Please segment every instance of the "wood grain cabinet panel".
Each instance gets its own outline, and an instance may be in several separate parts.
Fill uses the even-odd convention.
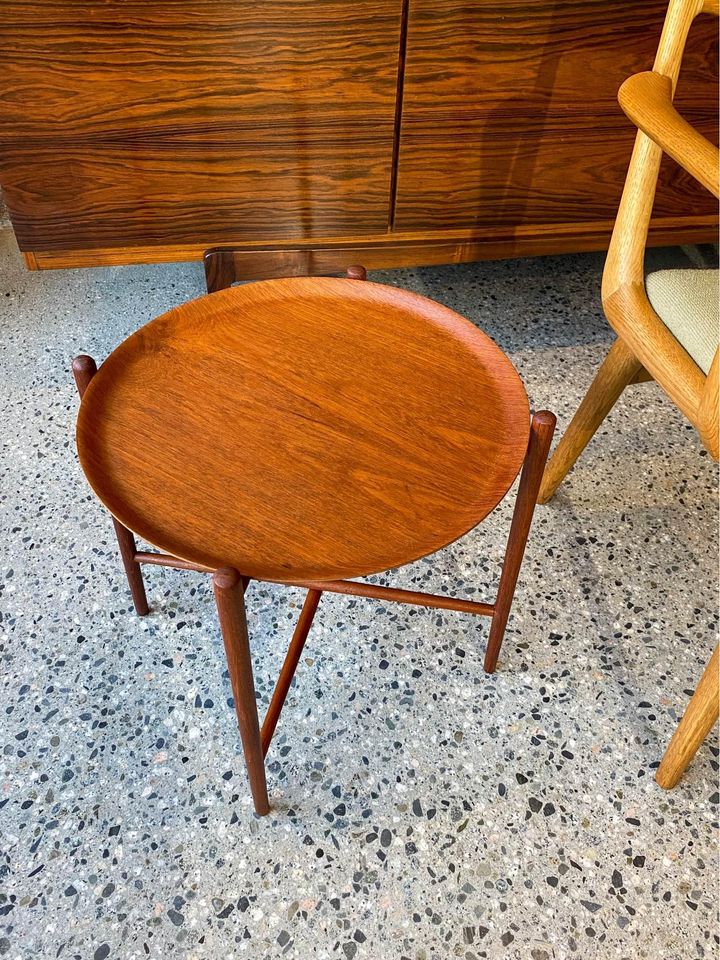
[[[357,6],[337,0],[148,0],[144,4],[131,0],[1,0],[0,9],[2,119],[13,137],[55,134],[137,136],[140,130],[210,132],[275,121],[293,126],[351,120],[366,124],[393,121],[396,95],[397,63],[401,7],[398,0],[369,0]]]
[[[0,168],[17,238],[26,249],[57,250],[194,243],[201,248],[242,241],[341,235],[348,231],[370,234],[387,229],[392,142],[390,133],[384,138],[335,127],[319,133],[296,134],[291,142],[289,130],[263,131],[253,139],[251,130],[220,141],[189,141],[168,136],[115,143],[104,140],[55,140],[31,142],[32,160],[28,162],[28,142],[4,150]]]
[[[410,7],[394,227],[398,230],[507,227],[609,221],[614,220],[636,130],[618,109],[617,90],[627,75],[651,68],[666,9],[666,0],[645,0],[629,9],[626,0],[412,0]],[[701,17],[693,27],[680,83],[677,105],[708,137],[717,138],[717,18]],[[658,192],[655,216],[681,222],[716,213],[714,200],[668,160]]]
[[[4,0],[0,4],[1,180],[21,248],[41,250],[192,242],[205,245],[256,238],[304,237],[318,230],[331,235],[384,231],[387,227],[395,115],[401,7],[398,0],[372,0],[356,6],[337,0],[169,0],[143,3],[112,0]]]
[[[617,91],[622,82],[635,71],[651,69],[667,7],[667,0],[642,0],[633,4],[625,0],[410,0],[403,110],[404,121],[496,115],[509,116],[618,116]],[[693,105],[711,113],[718,109],[712,79],[717,76],[717,18],[702,16],[694,24],[682,66],[684,85],[692,87]]]
[[[397,230],[470,229],[482,232],[491,229],[593,223],[608,230],[616,213],[634,139],[634,130],[622,119],[594,124],[588,119],[573,118],[571,136],[566,121],[549,121],[536,127],[528,120],[518,132],[478,120],[459,125],[444,124],[440,133],[436,123],[416,124],[403,137],[399,170],[396,224]],[[683,219],[689,224],[717,212],[713,198],[668,158],[664,159],[654,212],[656,222],[669,219],[681,227]]]
[[[616,104],[617,90],[626,76],[652,66],[667,0],[367,0],[361,4],[335,0],[0,0],[0,179],[21,249],[32,267],[197,259],[210,246],[240,247],[247,276],[277,275],[288,262],[394,266],[603,248],[610,235],[635,132]],[[710,198],[667,160],[661,180],[651,241],[711,240],[717,213]],[[700,17],[692,30],[679,86],[678,106],[698,128],[714,138],[717,120],[717,18]]]

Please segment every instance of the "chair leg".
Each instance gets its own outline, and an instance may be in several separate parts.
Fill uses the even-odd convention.
[[[531,525],[538,492],[554,431],[557,418],[550,411],[541,411],[533,416],[528,449],[523,467],[492,620],[484,663],[484,670],[489,673],[494,672],[497,662]]]
[[[663,757],[656,775],[656,782],[666,790],[675,787],[703,741],[719,717],[720,711],[720,646],[716,646],[697,687]]]
[[[244,601],[244,586],[240,574],[232,568],[221,568],[213,574],[213,586],[231,681],[247,770],[256,813],[265,816],[269,811],[269,805],[263,756]]]
[[[627,385],[642,375],[643,366],[621,340],[617,338],[611,348],[546,467],[538,498],[538,503],[545,503],[551,498]]]
[[[136,544],[132,533],[113,517],[113,524],[136,612],[141,616],[147,615],[149,611],[145,589],[140,566],[134,559],[137,551]],[[93,358],[86,355],[80,355],[73,360],[72,370],[77,389],[81,399],[94,376],[97,372],[97,367]]]

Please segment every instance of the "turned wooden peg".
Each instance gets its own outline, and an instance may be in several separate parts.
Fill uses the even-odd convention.
[[[528,448],[523,467],[493,616],[484,664],[485,672],[494,672],[498,659],[533,516],[536,502],[556,423],[555,415],[548,411],[541,411],[533,415]]]
[[[73,375],[79,395],[82,398],[90,382],[97,371],[97,365],[93,358],[88,355],[78,355],[72,362],[72,369]]]
[[[263,751],[261,741],[244,600],[244,588],[243,579],[236,569],[227,567],[216,570],[213,576],[213,586],[229,671],[247,770],[256,813],[266,815],[269,811]]]
[[[347,268],[346,275],[348,279],[363,280],[367,280],[367,272],[365,267],[361,265],[352,265]]]
[[[125,570],[135,609],[138,615],[144,616],[150,613],[140,566],[135,559],[137,552],[136,543],[133,534],[113,517],[112,520],[123,564]],[[97,372],[97,365],[93,358],[87,355],[80,355],[72,361],[72,370],[77,389],[81,399],[94,376]]]

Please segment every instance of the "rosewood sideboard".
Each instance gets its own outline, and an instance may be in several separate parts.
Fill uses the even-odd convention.
[[[0,181],[20,247],[30,268],[41,268],[198,259],[214,245],[241,248],[241,273],[249,278],[272,276],[318,252],[371,267],[413,265],[605,248],[609,239],[635,132],[616,104],[617,89],[628,75],[651,67],[665,11],[665,0],[431,0],[141,0],[3,0],[0,4]],[[657,244],[714,239],[718,217],[714,202],[668,159],[662,171],[650,241]],[[707,136],[717,137],[717,18],[699,17],[691,33],[676,101],[681,112]]]

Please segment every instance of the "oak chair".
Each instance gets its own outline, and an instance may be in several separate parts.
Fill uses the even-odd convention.
[[[718,149],[690,126],[673,107],[673,99],[689,28],[699,13],[719,14],[719,0],[671,0],[652,71],[636,74],[625,81],[619,92],[619,103],[638,131],[603,275],[602,298],[604,312],[617,337],[546,467],[539,495],[540,504],[550,499],[627,385],[654,379],[696,428],[705,447],[717,461],[719,449],[719,389],[718,270],[666,270],[644,276],[645,250],[662,153],[667,153],[717,198],[720,194]],[[674,786],[718,716],[717,649],[658,770],[657,781],[664,787]]]
[[[676,785],[702,743],[718,719],[720,707],[720,646],[716,646],[696,689],[664,755],[656,775],[657,783],[665,789],[671,789]]]
[[[556,419],[547,410],[531,416],[527,396],[518,374],[502,351],[467,319],[420,295],[365,281],[363,268],[350,268],[351,277],[274,279],[221,290],[178,307],[136,331],[98,368],[89,356],[76,357],[72,368],[81,398],[77,432],[79,461],[92,488],[111,513],[137,614],[149,613],[140,564],[161,565],[211,574],[251,790],[258,815],[269,811],[264,761],[323,593],[338,593],[491,617],[484,667],[490,673],[496,667]],[[520,481],[496,597],[491,603],[389,587],[357,579],[413,562],[447,545],[481,522],[506,494],[520,471]],[[258,716],[244,596],[252,580],[304,587],[304,603],[262,725]],[[157,549],[138,550],[135,534]]]

